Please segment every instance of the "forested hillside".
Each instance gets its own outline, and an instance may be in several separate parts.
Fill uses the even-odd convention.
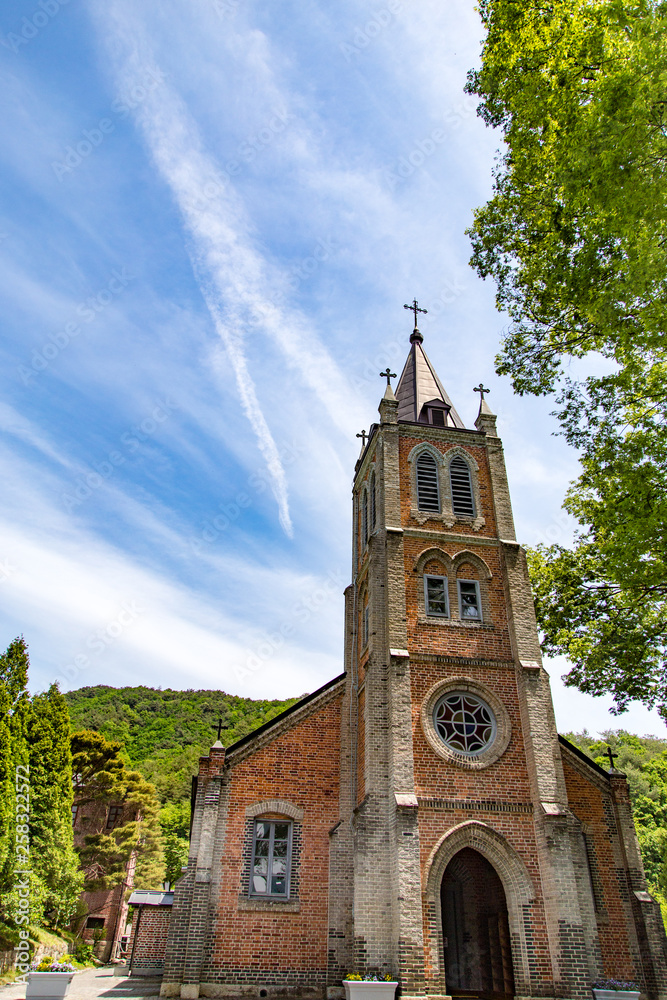
[[[211,690],[163,690],[140,686],[119,688],[100,685],[70,691],[65,696],[69,708],[72,731],[93,730],[122,744],[128,763],[139,770],[156,788],[162,803],[189,800],[192,773],[197,773],[199,756],[208,750],[217,737],[217,719],[222,718],[221,741],[227,746],[277,715],[298,700],[293,698],[282,701],[251,700]]]
[[[191,777],[197,772],[199,755],[206,753],[216,738],[218,718],[222,719],[221,741],[226,746],[273,718],[298,699],[275,701],[246,699],[211,690],[164,690],[141,687],[116,688],[102,685],[74,690],[65,695],[70,714],[72,731],[92,730],[122,744],[122,753],[128,764],[140,771],[155,786],[163,807],[160,814],[168,875],[173,879],[179,876],[181,864],[187,855]],[[628,776],[638,835],[651,889],[665,906],[665,858],[667,851],[667,740],[610,730],[597,739],[584,732],[565,735],[606,769],[609,765],[605,750],[608,745],[618,754],[614,764]]]

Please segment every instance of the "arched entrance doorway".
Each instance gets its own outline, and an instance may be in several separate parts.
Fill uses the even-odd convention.
[[[502,882],[491,864],[477,851],[466,847],[459,851],[447,864],[441,884],[441,910],[442,914],[447,993],[452,996],[492,998],[510,997],[514,995],[514,981],[506,900]]]

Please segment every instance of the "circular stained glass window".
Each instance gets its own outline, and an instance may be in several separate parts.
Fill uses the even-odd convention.
[[[438,735],[447,746],[458,753],[468,756],[476,756],[488,748],[495,738],[496,732],[496,722],[494,714],[488,704],[475,694],[462,691],[453,691],[445,695],[436,703],[433,713],[434,726]]]

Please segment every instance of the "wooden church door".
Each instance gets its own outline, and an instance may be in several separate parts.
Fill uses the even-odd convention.
[[[441,902],[445,956],[447,993],[452,996],[473,997],[495,1000],[515,995],[506,900],[502,883],[490,863],[479,853],[466,847],[453,857],[444,873],[441,890]]]

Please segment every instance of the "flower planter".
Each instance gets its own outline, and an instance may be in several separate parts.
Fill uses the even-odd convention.
[[[75,974],[74,972],[40,972],[32,971],[28,974],[26,990],[26,1000],[59,1000],[63,1000],[67,993],[70,984]]]
[[[398,981],[372,981],[344,980],[343,984],[345,988],[346,1000],[394,1000],[395,993]]]
[[[640,996],[640,991],[609,990],[597,989],[593,988],[592,992],[595,1000],[637,1000]]]

